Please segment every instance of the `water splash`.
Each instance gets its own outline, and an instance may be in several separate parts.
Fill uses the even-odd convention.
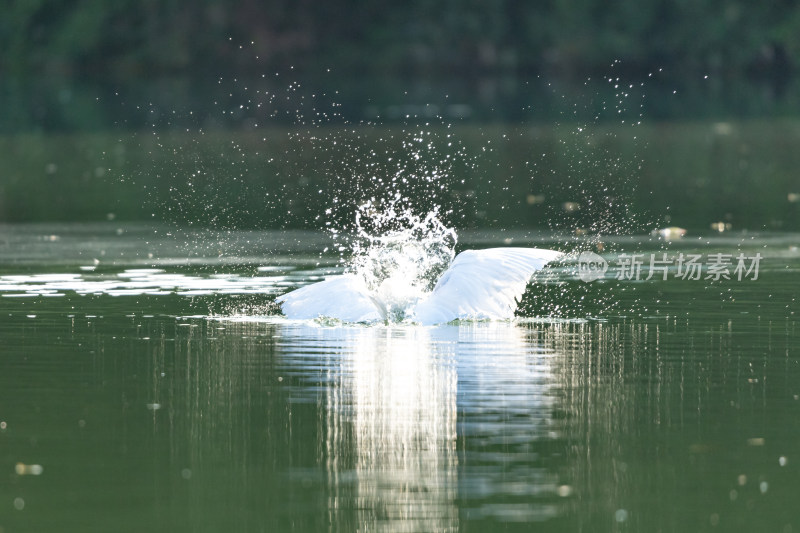
[[[408,316],[416,303],[432,290],[437,280],[448,267],[455,256],[457,237],[455,230],[443,223],[436,207],[425,215],[418,215],[402,195],[398,194],[386,201],[371,199],[357,208],[355,216],[355,233],[351,245],[353,256],[345,269],[361,277],[376,296],[375,302],[384,310],[387,317],[394,322],[401,322]]]

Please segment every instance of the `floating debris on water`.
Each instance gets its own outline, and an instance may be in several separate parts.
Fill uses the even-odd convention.
[[[147,405],[147,409],[150,410],[155,411],[160,409],[161,408],[161,404],[159,403],[148,403]]]
[[[800,193],[787,193],[787,198],[790,203],[795,203],[800,202]]]
[[[661,238],[668,241],[672,240],[676,240],[682,238],[687,232],[687,230],[683,228],[675,226],[652,230],[651,232],[651,236]]]
[[[16,474],[20,476],[25,475],[30,475],[37,476],[43,474],[43,467],[38,464],[29,464],[17,463],[15,466],[15,470]]]
[[[562,203],[562,208],[565,212],[570,213],[580,210],[581,206],[578,202],[575,202],[570,201]]]
[[[750,446],[763,446],[765,443],[765,439],[763,438],[748,438],[746,443]]]
[[[544,194],[528,194],[526,200],[529,205],[533,205],[542,204],[545,202],[546,198]]]
[[[721,233],[726,231],[730,231],[732,229],[732,225],[731,223],[721,222],[715,222],[710,225],[710,229],[717,231]]]
[[[780,458],[779,456],[779,464],[781,467],[786,466],[787,462],[788,462],[786,457],[785,456],[781,456]]]

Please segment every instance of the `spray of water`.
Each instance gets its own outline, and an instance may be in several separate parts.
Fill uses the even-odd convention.
[[[436,208],[424,215],[416,214],[405,198],[398,193],[386,201],[371,199],[357,208],[355,219],[355,232],[351,244],[353,256],[346,268],[349,272],[360,276],[375,295],[391,321],[399,322],[405,319],[417,302],[432,290],[437,280],[455,257],[456,231],[443,223]]]
[[[343,113],[340,91],[317,91],[276,75],[251,83],[219,78],[220,94],[214,96],[213,121],[195,121],[193,111],[187,108],[188,124],[173,123],[176,113],[145,106],[147,123],[153,134],[134,138],[147,163],[135,178],[152,199],[152,217],[181,225],[199,225],[228,231],[243,227],[323,229],[333,235],[336,247],[322,251],[319,264],[330,265],[336,252],[345,270],[361,276],[368,287],[391,305],[389,315],[402,318],[410,307],[430,290],[452,260],[457,237],[451,226],[516,230],[548,226],[559,242],[549,246],[565,251],[590,249],[602,254],[618,253],[617,235],[641,231],[642,221],[629,209],[642,162],[636,148],[644,107],[644,84],[625,83],[615,75],[601,81],[614,91],[589,90],[570,98],[547,82],[562,113],[552,127],[525,123],[521,128],[449,124],[430,107],[399,122],[383,123],[380,118],[359,121]],[[572,316],[606,313],[614,299],[612,288],[559,281],[532,288],[519,310],[524,315],[550,314]],[[238,254],[251,255],[252,242],[243,240]],[[206,246],[217,253],[224,234]],[[213,125],[236,126],[234,133],[216,130]],[[597,302],[593,309],[585,310],[586,301]]]

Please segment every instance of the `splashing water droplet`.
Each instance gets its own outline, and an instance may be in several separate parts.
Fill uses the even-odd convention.
[[[352,244],[353,256],[345,269],[359,276],[386,306],[386,312],[392,321],[402,321],[410,312],[414,305],[433,289],[437,280],[448,267],[455,256],[456,234],[454,229],[447,226],[441,221],[437,207],[423,216],[417,215],[404,197],[398,195],[386,201],[369,200],[357,209],[355,217],[355,234]]]

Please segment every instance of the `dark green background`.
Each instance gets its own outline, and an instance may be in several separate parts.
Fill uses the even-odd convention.
[[[320,228],[327,222],[346,227],[358,202],[399,189],[423,210],[435,202],[454,226],[577,229],[600,233],[641,232],[670,224],[707,232],[711,223],[726,222],[735,230],[800,230],[798,163],[800,88],[795,74],[800,58],[800,9],[797,2],[518,2],[392,2],[118,1],[13,1],[4,6],[0,29],[0,222],[154,220],[221,228]],[[377,186],[374,175],[394,176],[399,167],[410,173],[441,172],[443,189],[432,198],[430,185]],[[432,136],[416,160],[406,144],[421,130]],[[580,203],[579,212],[564,212],[564,202]]]

